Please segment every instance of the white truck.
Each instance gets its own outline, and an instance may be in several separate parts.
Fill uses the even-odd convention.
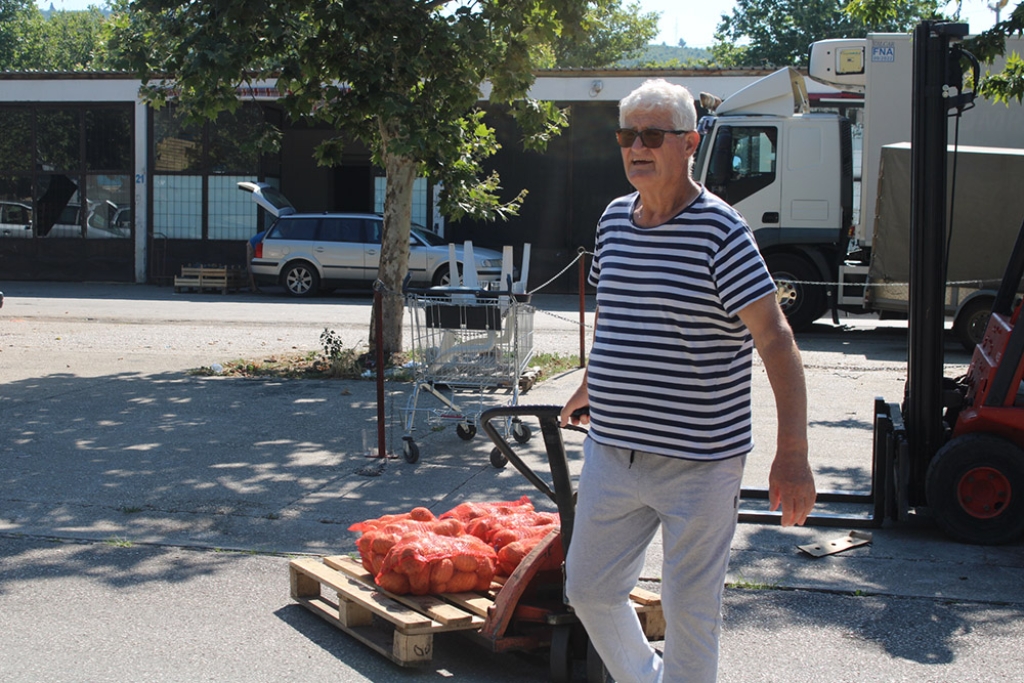
[[[911,140],[912,45],[909,34],[871,34],[867,38],[819,41],[811,46],[809,78],[842,91],[864,93],[863,117],[859,126],[834,113],[811,113],[804,77],[792,68],[781,69],[722,100],[702,94],[700,103],[712,112],[699,123],[702,140],[693,175],[732,204],[746,217],[779,287],[780,301],[795,330],[807,327],[829,309],[899,315],[906,313],[906,266],[882,271],[880,263],[896,264],[896,257],[876,250],[904,241],[909,231],[909,209],[895,204],[878,205],[879,187],[909,187],[909,176],[898,178],[909,166],[890,163],[886,174],[880,175],[883,147]],[[995,176],[1002,193],[977,175],[966,182],[960,168],[954,201],[966,205],[961,195],[989,187],[982,208],[1000,208],[999,226],[988,213],[960,217],[963,212],[955,208],[950,273],[963,282],[989,279],[960,266],[956,250],[968,249],[974,262],[994,262],[1000,275],[1008,251],[985,236],[990,232],[1015,235],[1024,216],[1024,204],[1007,224],[1017,206],[1004,201],[1014,195],[1009,176]],[[958,124],[951,119],[949,140],[961,145],[1024,148],[1024,112],[1020,105],[995,104],[979,99],[974,109],[965,113]],[[988,291],[956,284],[947,297],[947,310],[959,332],[976,327],[987,315]],[[889,219],[880,223],[890,239],[875,245],[881,211],[889,211]],[[1007,41],[1007,55],[1024,43]],[[882,297],[874,289],[882,284],[889,286]],[[962,317],[973,312],[973,324]],[[887,151],[886,156],[899,156],[899,151]],[[1002,156],[1019,154],[1004,149]]]

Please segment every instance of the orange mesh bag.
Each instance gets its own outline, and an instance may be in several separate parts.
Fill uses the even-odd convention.
[[[488,589],[495,573],[497,558],[495,551],[481,540],[467,534],[448,536],[432,533],[413,532],[405,535],[390,549],[376,578],[377,584],[384,589],[398,594],[409,593],[420,595],[431,593],[458,592]]]
[[[496,573],[500,576],[510,576],[525,558],[550,531],[557,530],[557,527],[537,527],[538,531],[536,535],[519,540],[513,541],[502,547],[497,553],[498,563]],[[550,553],[537,570],[541,571],[554,570],[559,569],[564,561],[564,551],[560,534],[554,541]],[[540,529],[545,529],[545,533],[539,533]]]
[[[519,539],[512,538],[499,545],[496,539],[507,531],[517,532],[538,527],[551,526],[558,526],[560,521],[557,513],[528,511],[482,517],[472,520],[466,527],[467,532],[489,543],[497,549],[511,541]]]
[[[485,503],[465,502],[440,515],[440,520],[454,518],[466,523],[479,517],[533,511],[533,504],[525,494],[518,501]]]
[[[457,520],[439,521],[427,508],[416,508],[408,513],[393,515],[387,515],[357,523],[349,527],[350,531],[363,532],[356,542],[363,568],[375,575],[380,571],[385,557],[392,546],[403,536],[411,532],[456,535],[463,533],[464,529]]]
[[[494,533],[489,543],[496,551],[500,551],[504,547],[513,542],[532,539],[540,540],[551,531],[560,529],[560,524],[548,524],[504,529]]]

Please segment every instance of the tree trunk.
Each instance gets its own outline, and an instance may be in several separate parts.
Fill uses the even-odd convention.
[[[384,285],[382,342],[385,359],[390,358],[391,354],[402,351],[403,336],[402,332],[403,310],[402,284],[408,270],[413,182],[417,174],[418,164],[413,160],[387,153],[387,135],[381,125],[384,147],[383,159],[387,182],[384,206],[384,221],[378,280]],[[372,348],[376,348],[376,325],[371,317],[370,343]]]

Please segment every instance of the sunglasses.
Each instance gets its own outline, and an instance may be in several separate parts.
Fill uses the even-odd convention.
[[[642,146],[653,149],[662,146],[666,134],[681,135],[690,132],[685,130],[667,130],[654,128],[650,128],[640,131],[627,128],[620,128],[615,131],[617,141],[620,147],[627,148],[632,147],[638,136],[641,140]]]

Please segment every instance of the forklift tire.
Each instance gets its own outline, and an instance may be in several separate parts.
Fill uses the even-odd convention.
[[[981,545],[997,545],[1011,542],[1024,533],[1024,450],[1011,442],[993,435],[978,433],[963,435],[950,440],[935,454],[927,469],[925,485],[927,501],[938,526],[947,535],[958,542]]]
[[[776,295],[779,303],[793,331],[802,331],[807,329],[828,310],[828,306],[824,286],[806,284],[820,279],[814,266],[807,259],[794,254],[781,253],[768,255],[764,260],[778,288]]]
[[[558,625],[553,628],[551,637],[550,654],[550,678],[553,683],[571,683],[573,676],[574,662],[572,642],[573,638],[573,625]]]
[[[973,299],[964,305],[955,318],[953,325],[953,332],[957,339],[969,353],[973,353],[975,348],[982,340],[986,331],[993,303],[993,299],[984,296]]]

